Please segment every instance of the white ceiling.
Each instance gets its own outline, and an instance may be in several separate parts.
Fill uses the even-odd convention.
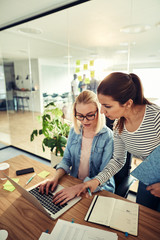
[[[52,60],[56,64],[68,64],[69,62],[73,63],[78,59],[85,60],[93,58],[104,58],[110,66],[123,63],[128,65],[128,59],[130,64],[138,64],[142,63],[151,64],[159,64],[160,60],[160,26],[158,29],[157,25],[160,21],[160,0],[92,0],[68,9],[41,18],[0,32],[0,40],[1,54],[6,60],[21,59],[29,57],[33,58],[48,59]],[[136,34],[134,33],[129,34],[121,32],[120,29],[129,25],[150,25],[150,30]],[[23,27],[40,29],[43,33],[35,35],[23,33],[18,30]],[[3,14],[3,17],[0,12],[0,21],[2,17],[1,24],[11,19],[6,20]],[[32,6],[32,1],[27,0],[27,6]],[[71,58],[67,58],[66,55],[71,56]],[[54,2],[49,0],[46,2]],[[5,21],[3,22],[3,18],[4,17]],[[0,0],[1,5],[2,0]],[[0,11],[2,12],[2,7]]]
[[[39,14],[53,10],[75,2],[80,2],[77,0],[44,0],[46,1],[40,0],[13,0],[0,0],[0,29],[3,28],[7,27],[9,25],[17,22],[22,21],[28,18],[37,16]]]

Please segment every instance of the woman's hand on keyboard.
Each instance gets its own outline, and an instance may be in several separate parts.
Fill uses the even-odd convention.
[[[58,179],[59,178],[55,177],[54,178],[40,185],[39,186],[39,192],[43,193],[42,194],[46,193],[48,195],[49,190],[50,191],[53,192],[56,187],[58,183]]]
[[[71,187],[69,187],[65,188],[56,193],[53,198],[53,202],[56,204],[58,204],[62,205],[66,203],[70,200],[77,196],[78,192],[79,194],[80,188],[79,190],[80,184],[79,184]]]

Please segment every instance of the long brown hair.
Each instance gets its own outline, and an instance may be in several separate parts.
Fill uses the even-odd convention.
[[[128,74],[120,72],[114,72],[105,77],[104,79],[99,85],[97,91],[98,95],[99,94],[110,96],[116,101],[118,101],[120,105],[122,105],[128,101],[130,99],[134,100],[133,101],[134,105],[137,105],[152,104],[144,97],[143,90],[140,78],[135,74],[132,73]],[[119,129],[119,133],[121,133],[123,129],[124,125],[125,118],[121,117],[117,122],[115,128]]]

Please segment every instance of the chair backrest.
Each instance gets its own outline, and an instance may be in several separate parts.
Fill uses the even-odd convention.
[[[124,179],[125,178],[129,176],[130,174],[131,165],[132,157],[130,153],[128,151],[127,153],[126,162],[125,164],[119,172],[114,175],[115,182],[116,186],[116,190],[118,187]]]

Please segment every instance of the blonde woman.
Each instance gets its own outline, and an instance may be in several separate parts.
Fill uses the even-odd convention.
[[[39,192],[44,193],[44,188],[46,188],[46,195],[51,186],[51,192],[56,187],[60,178],[66,174],[70,174],[70,175],[80,179],[85,182],[93,178],[100,172],[101,172],[111,159],[113,151],[113,139],[112,132],[109,128],[105,126],[105,120],[104,116],[100,112],[100,105],[98,101],[97,96],[93,91],[85,90],[79,94],[73,106],[73,121],[75,127],[71,128],[67,143],[67,146],[64,153],[64,157],[56,169],[56,175],[50,180],[44,184],[40,186]],[[62,205],[73,198],[79,193],[80,189],[79,190],[80,185],[75,185],[75,186],[63,189],[56,194],[53,201],[57,205],[60,201]],[[115,187],[114,178],[112,177],[94,191],[103,190],[107,190],[114,193]]]

